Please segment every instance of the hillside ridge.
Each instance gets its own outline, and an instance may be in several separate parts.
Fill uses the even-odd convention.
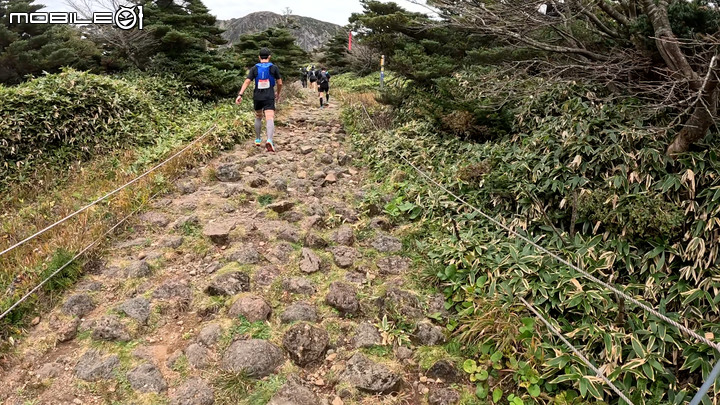
[[[341,26],[309,17],[294,15],[286,16],[268,11],[261,11],[252,13],[240,18],[235,18],[228,20],[218,20],[217,25],[226,31],[221,35],[232,44],[236,42],[239,37],[244,34],[260,32],[272,27],[279,26],[287,26],[296,38],[297,44],[306,51],[311,51],[320,47],[332,38],[332,36],[341,30]]]

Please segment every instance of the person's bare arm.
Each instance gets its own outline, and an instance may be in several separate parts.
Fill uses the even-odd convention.
[[[279,100],[281,92],[283,85],[282,79],[278,79],[276,83],[277,89],[275,96],[277,100]]]
[[[246,78],[239,92],[235,102],[237,103],[235,104],[239,104],[242,102],[242,98],[244,93],[251,82],[251,80]]]

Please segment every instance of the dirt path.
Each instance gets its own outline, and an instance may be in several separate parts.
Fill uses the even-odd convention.
[[[320,111],[311,99],[281,114],[276,154],[269,154],[249,141],[216,158],[205,167],[190,172],[177,183],[177,191],[156,202],[136,220],[132,230],[118,238],[106,256],[65,298],[61,304],[32,328],[0,373],[0,398],[7,404],[287,404],[427,404],[453,404],[459,396],[447,386],[460,378],[453,364],[433,357],[443,339],[443,297],[408,291],[418,284],[412,264],[402,256],[402,243],[386,218],[370,216],[359,209],[364,193],[362,169],[354,167],[336,104]]]

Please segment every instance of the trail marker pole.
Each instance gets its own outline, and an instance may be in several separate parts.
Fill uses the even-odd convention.
[[[385,59],[385,55],[382,55],[381,57],[380,68],[380,88],[383,88],[384,86],[384,75],[385,77],[384,69]]]

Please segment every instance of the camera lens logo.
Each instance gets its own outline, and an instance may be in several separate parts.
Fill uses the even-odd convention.
[[[138,25],[138,29],[142,29],[143,21],[142,6],[137,6],[137,12],[135,7],[128,7],[120,6],[116,12],[114,16],[114,22],[117,27],[124,30],[129,30]]]

